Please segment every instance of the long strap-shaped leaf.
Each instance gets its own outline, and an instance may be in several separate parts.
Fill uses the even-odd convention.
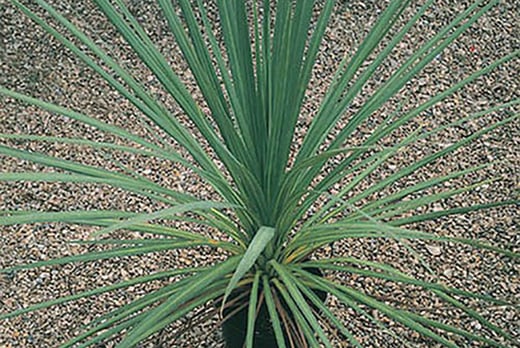
[[[172,197],[177,201],[183,202],[187,202],[195,200],[190,195],[167,189],[148,180],[143,178],[139,179],[134,178],[99,168],[95,168],[70,161],[63,160],[44,155],[38,155],[21,150],[14,149],[0,145],[0,152],[5,154],[78,173],[84,174],[85,176],[94,177],[93,179],[85,179],[87,181],[104,183],[123,188],[163,202],[172,203],[172,202],[155,194],[149,192],[147,190]],[[146,147],[166,158],[187,165],[186,161],[176,154],[162,149],[157,146],[138,137],[121,128],[110,125],[80,113],[11,91],[0,87],[0,94],[4,94],[66,116],[85,123],[100,129],[133,141],[138,144]],[[211,182],[225,189],[228,184],[223,186],[218,184],[225,182],[220,179],[211,175],[210,178]],[[193,169],[203,176],[207,176],[202,172],[188,163],[188,167]],[[78,180],[82,178],[77,176],[66,178],[68,181],[73,180]],[[237,201],[231,192],[231,196],[224,194],[232,201]]]
[[[514,120],[519,118],[520,114],[516,114],[503,120],[499,121],[468,136],[447,147],[414,163],[400,170],[396,173],[383,180],[377,184],[357,195],[351,199],[349,199],[349,203],[352,204],[369,195],[380,190],[389,185],[421,168],[437,159],[458,149],[472,141],[493,130]]]
[[[10,216],[0,216],[0,225],[5,226],[20,224],[47,222],[74,222],[83,219],[87,220],[108,219],[118,219],[120,218],[133,216],[136,214],[129,212],[106,210],[93,210],[89,211],[79,210],[77,211],[47,212],[28,212],[24,211],[13,214]]]
[[[282,265],[278,263],[274,260],[268,262],[275,270],[282,280],[284,285],[286,286],[292,300],[293,300],[297,307],[314,331],[321,339],[323,344],[327,347],[332,348],[332,346],[329,340],[320,326],[315,315],[312,310],[308,303],[303,296],[298,288],[295,284],[295,281],[289,270],[288,270]],[[312,335],[314,338],[314,333]]]
[[[62,348],[76,347],[78,343],[96,334],[97,336],[84,343],[79,347],[87,347],[119,334],[124,330],[133,327],[146,317],[148,313],[147,308],[181,291],[201,274],[194,275],[165,286],[138,299],[124,306],[109,312],[94,320],[88,324],[89,329],[80,335],[67,342]],[[218,289],[225,280],[214,282],[213,286],[207,288],[211,295],[211,289],[218,296]],[[179,310],[175,315],[182,315],[193,308],[188,308],[183,310]],[[208,301],[209,295],[204,298],[204,303]],[[199,305],[198,301],[194,301],[190,304],[196,303]]]
[[[150,180],[142,178],[138,179],[119,173],[101,168],[81,164],[73,161],[56,158],[39,153],[35,153],[27,151],[15,149],[0,145],[0,154],[4,154],[36,163],[65,170],[73,173],[100,179],[106,179],[106,183],[115,186],[123,188],[129,191],[138,193],[151,198],[155,198],[155,194],[165,195],[174,199],[174,201],[185,202],[196,200],[189,195],[169,189],[155,183]],[[78,180],[80,177],[76,177]]]
[[[426,321],[415,321],[416,315],[404,310],[400,310],[375,299],[372,297],[354,289],[337,284],[329,280],[321,278],[307,272],[298,269],[295,271],[303,277],[325,289],[330,293],[338,297],[341,302],[348,303],[354,301],[378,310],[392,319],[414,330],[427,337],[448,347],[459,348],[454,343],[435,333],[421,324]],[[485,342],[488,339],[482,338],[480,340]],[[465,336],[470,335],[470,333],[465,332]],[[497,346],[496,341],[493,345]],[[439,324],[433,327],[439,327]],[[452,332],[454,330],[445,330]]]
[[[232,271],[238,264],[239,260],[236,258],[231,258],[222,263],[215,266],[209,271],[203,272],[190,282],[185,288],[166,300],[165,302],[149,312],[138,326],[134,327],[117,347],[124,348],[135,346],[143,337],[147,337],[163,328],[167,324],[160,321],[165,318],[182,305],[202,294],[206,288],[214,282],[224,277]]]
[[[313,224],[324,212],[328,212],[334,205],[341,201],[343,196],[347,194],[378,168],[380,167],[382,163],[396,153],[402,148],[412,143],[416,136],[417,132],[413,132],[408,136],[397,144],[392,148],[377,151],[371,156],[348,169],[343,175],[354,174],[354,178],[336,194],[320,209],[321,211],[308,218],[304,223],[303,229]],[[316,198],[327,192],[320,190],[312,190],[298,208],[296,205],[289,207],[293,210],[292,214],[287,214],[287,225],[284,225],[284,231],[289,231],[288,224],[295,224],[312,205]],[[358,173],[356,172],[366,165],[368,165],[365,169]],[[295,238],[299,237],[298,233]]]
[[[430,290],[435,294],[445,301],[462,310],[488,328],[508,340],[512,340],[511,336],[495,325],[491,323],[479,314],[451,296],[446,293],[451,292],[447,287],[446,290],[440,290],[436,288],[424,287]],[[339,257],[333,259],[313,261],[317,263],[333,264],[342,263],[349,263],[364,267],[366,266],[380,270],[381,270],[390,275],[394,275],[398,278],[407,278],[415,280],[414,278],[404,273],[389,265],[350,257]],[[345,267],[343,271],[349,272],[354,269],[350,267]],[[466,332],[462,330],[462,336]],[[357,271],[353,270],[355,274]],[[311,267],[313,265],[307,265]],[[315,265],[314,267],[320,267]]]
[[[240,104],[240,109],[244,115],[235,115],[243,136],[248,143],[248,151],[254,151],[254,139],[258,136],[253,133],[252,122],[254,122],[254,111],[256,107],[257,92],[255,86],[255,79],[252,59],[251,42],[245,2],[236,0],[218,0],[217,4],[221,20],[221,26],[233,82],[234,91]],[[251,154],[255,157],[256,151]]]
[[[199,242],[198,241],[192,242],[170,242],[166,239],[165,242],[160,244],[151,245],[135,246],[119,248],[115,248],[107,251],[93,252],[54,259],[44,261],[40,261],[28,264],[9,267],[4,269],[0,269],[0,273],[6,273],[18,270],[26,269],[30,269],[47,266],[67,264],[75,262],[85,262],[108,259],[118,257],[124,257],[140,255],[150,253],[154,253],[162,251],[202,246],[211,246],[218,247],[218,244]]]
[[[216,297],[221,296],[224,290],[223,281],[217,281],[207,287],[202,295],[196,297],[174,312],[170,315],[165,317],[161,320],[156,323],[156,327],[161,329],[154,329],[155,333],[163,328],[164,328],[178,320],[184,317],[189,313],[194,311],[197,308],[207,304],[210,301],[215,299]],[[136,341],[140,342],[143,341],[151,335],[149,333],[145,333],[138,337]],[[143,318],[135,325],[132,327],[139,327],[142,323],[143,320],[146,320],[147,316],[143,316]],[[123,345],[120,347],[128,347],[127,345]]]
[[[209,53],[203,38],[191,4],[185,0],[179,2],[182,12],[184,18],[189,31],[189,38],[184,28],[172,5],[171,1],[160,0],[159,3],[163,11],[171,29],[197,81],[199,87],[212,112],[212,116],[219,127],[220,132],[226,144],[232,153],[243,161],[242,157],[245,152],[237,150],[245,146],[241,135],[235,131],[230,112],[219,82]]]
[[[410,58],[397,72],[393,74],[390,80],[376,92],[358,113],[354,117],[335,139],[329,148],[338,148],[352,131],[376,109],[392,95],[396,93],[401,87],[404,81],[408,81],[411,77],[419,71],[430,61],[436,56],[432,52],[438,53],[465,30],[485,12],[490,7],[496,2],[493,1],[479,11],[445,40],[436,48],[432,49],[434,45],[441,41],[443,33],[448,31],[465,18],[478,6],[478,2],[474,4],[466,11],[462,14],[440,33],[437,35],[419,51]],[[340,165],[336,167],[320,185],[327,185],[328,188],[332,183],[327,179],[334,176],[337,180],[341,179],[336,174],[348,165],[351,161],[343,161]],[[305,184],[307,185],[318,172],[320,167],[318,165],[315,172],[306,179]],[[409,70],[409,67],[426,52],[429,53],[421,59],[413,69]],[[512,59],[511,55],[509,55],[507,60]],[[409,74],[404,77],[403,74]],[[320,189],[324,186],[319,186]]]
[[[363,106],[335,138],[330,147],[335,148],[347,138],[362,121],[366,119],[385,102],[393,95],[399,91],[409,80],[419,72],[443,50],[473,24],[479,18],[493,6],[498,2],[492,1],[482,8],[451,34],[442,42],[443,35],[467,17],[483,1],[478,1],[473,4],[462,14],[453,21],[426,44],[423,46],[394,72],[389,80],[384,83],[363,105]],[[416,66],[412,65],[417,61]],[[439,43],[437,47],[434,46]]]
[[[511,200],[495,202],[485,204],[481,204],[473,205],[466,207],[455,208],[438,211],[429,213],[425,213],[418,215],[405,218],[402,218],[388,222],[389,225],[395,226],[399,226],[425,221],[433,220],[442,217],[452,215],[464,214],[470,212],[483,210],[493,208],[509,205],[516,205],[520,204],[520,199],[514,199],[516,200]]]
[[[207,239],[210,243],[215,240],[212,238],[206,237],[199,232],[190,232],[157,224],[142,223],[144,224],[133,224],[124,228],[126,229],[139,232],[156,235],[162,235],[171,238],[177,238],[189,240],[194,240]],[[241,246],[229,243],[225,249],[237,253],[244,249],[243,243],[243,235],[236,231],[234,226],[229,226],[221,224],[218,220],[208,219],[203,220],[185,217],[185,216],[177,218],[174,216],[170,216],[169,219],[176,220],[181,220],[185,222],[194,223],[201,225],[206,225],[218,229],[229,236]],[[113,225],[120,221],[108,219],[85,220],[79,219],[77,220],[72,220],[69,222],[86,225],[90,225],[108,227]],[[136,216],[138,214],[133,214],[126,217]],[[219,211],[214,211],[215,215]]]
[[[307,69],[304,51],[306,44],[312,51],[306,52],[312,56],[316,53],[315,48],[321,41],[324,31],[323,21],[327,21],[331,6],[331,1],[326,5],[326,9],[320,13],[318,26],[311,39],[315,42],[309,43],[307,39],[307,34],[310,26],[314,3],[310,1],[287,1],[278,4],[274,30],[272,55],[269,59],[273,78],[269,82],[268,89],[272,90],[272,97],[269,101],[268,118],[268,137],[265,173],[265,182],[270,205],[276,200],[279,186],[282,181],[291,147],[293,136],[303,97],[302,86],[307,84],[308,75],[303,74],[301,69]]]
[[[460,89],[476,80],[478,78],[488,73],[499,66],[520,56],[520,49],[495,61],[484,68],[476,72],[444,91],[434,96],[424,103],[414,109],[394,120],[388,125],[384,123],[379,126],[369,137],[363,144],[366,146],[372,145],[424,111],[450,96]],[[331,171],[316,187],[322,189],[329,187],[340,180],[342,176],[340,172],[363,153],[358,151],[352,155]],[[504,107],[518,104],[519,100],[517,99],[504,104]],[[481,112],[488,113],[492,111],[496,111],[496,107],[492,107]]]
[[[95,0],[96,3],[141,58],[154,74],[187,115],[194,123],[216,153],[226,166],[234,178],[243,170],[238,161],[221,142],[213,128],[192,97],[185,86],[169,65],[164,57],[155,46],[125,5],[121,1],[117,1],[119,8],[123,13],[126,20],[120,15],[112,5],[107,2]]]
[[[0,225],[11,225],[31,223],[52,222],[61,222],[91,226],[110,227],[116,225],[121,222],[121,219],[138,217],[137,213],[107,210],[92,210],[90,211],[75,211],[53,212],[27,211],[4,211],[0,212]],[[222,248],[236,254],[245,249],[242,235],[235,231],[234,226],[226,226],[209,219],[204,220],[183,218],[183,221],[193,222],[202,225],[207,225],[219,229],[241,245],[224,242],[217,242],[215,239],[204,236],[199,233],[191,232],[156,224],[140,223],[134,223],[125,226],[125,229],[138,232],[156,235],[160,235],[179,240],[190,241],[205,241],[206,243],[213,244],[217,243]],[[174,215],[168,217],[174,220]]]
[[[298,288],[324,316],[330,320],[335,326],[347,339],[352,345],[358,348],[362,348],[360,343],[354,336],[344,325],[333,313],[330,308],[326,306],[323,302],[312,290],[318,290],[322,291],[326,294],[326,291],[322,289],[310,288],[308,284],[304,283],[299,279],[293,275],[292,280]]]
[[[230,205],[216,202],[195,202],[191,203],[182,204],[151,213],[139,214],[125,221],[120,222],[102,229],[93,235],[97,236],[136,225],[156,219],[167,218],[173,215],[190,211],[217,209],[227,208],[231,207]]]
[[[198,169],[176,154],[159,148],[158,146],[132,134],[124,129],[108,124],[86,115],[9,90],[0,86],[0,93],[37,106],[43,108],[52,112],[56,112],[65,116],[119,136],[132,141],[149,149],[161,157],[180,163],[192,169],[203,177],[211,178],[209,180],[216,185],[225,188],[227,184],[223,186],[219,184],[226,182],[221,179]],[[19,158],[23,158],[43,164],[63,169],[71,170],[70,168],[74,167],[76,172],[81,165],[81,172],[85,174],[90,173],[103,171],[105,175],[96,175],[101,178],[108,178],[106,183],[120,187],[130,189],[129,181],[138,182],[133,178],[119,174],[118,178],[125,178],[129,180],[119,180],[114,177],[115,173],[106,171],[101,169],[78,164],[70,165],[65,165],[72,162],[53,158],[49,156],[40,156],[24,151],[3,146],[0,150],[2,153]],[[133,190],[143,193],[144,189],[150,189],[150,185],[160,192],[167,192],[178,201],[185,202],[194,199],[186,194],[166,189],[142,178]],[[107,144],[107,147],[133,152],[130,148]],[[230,190],[231,195],[223,194],[232,201],[238,201]],[[35,139],[40,139],[35,136],[27,135],[28,136],[20,135],[20,138]],[[17,138],[17,135],[5,135],[6,138]],[[134,151],[141,153],[138,149]],[[112,180],[107,177],[112,176]]]
[[[338,120],[341,115],[332,112],[336,106],[338,101],[341,97],[350,81],[355,75],[362,65],[392,27],[399,15],[407,6],[410,1],[393,1],[381,15],[376,23],[362,43],[352,58],[340,80],[333,88],[329,88],[318,113],[313,120],[301,147],[296,159],[296,164],[300,160],[306,158],[318,149],[319,144],[325,139],[327,133]],[[366,74],[360,78],[360,81],[366,82],[371,74]],[[353,96],[349,94],[343,99],[347,102],[351,100]],[[387,47],[394,47],[398,42],[394,42]],[[414,23],[418,18],[414,17],[409,23]],[[381,55],[384,58],[389,52]],[[407,31],[403,29],[403,35]],[[354,90],[358,92],[359,88]]]
[[[238,202],[236,195],[222,177],[220,172],[188,131],[159,104],[145,92],[132,76],[125,71],[78,29],[46,3],[42,0],[38,0],[39,4],[47,10],[61,23],[66,27],[110,67],[118,74],[147,105],[142,104],[112,77],[91,60],[69,41],[64,38],[48,25],[21,5],[17,5],[25,12],[87,63],[91,67],[103,76],[110,84],[131,101],[156,123],[185,147],[205,170],[215,188],[229,200],[236,203]],[[209,131],[210,127],[204,120],[200,111],[191,97],[182,84],[169,68],[146,35],[138,25],[134,25],[141,35],[137,35],[131,31],[108,4],[104,4],[106,9],[112,14],[112,19],[119,19],[120,28],[139,49],[141,53],[147,55],[147,49],[151,51],[148,62],[156,68],[156,74],[159,68],[166,69],[166,75],[174,80],[173,85],[181,92],[173,95],[186,112],[190,115],[198,118],[204,125],[204,129]],[[124,5],[120,7],[129,18],[133,19]],[[174,87],[169,83],[170,93]],[[202,176],[207,177],[204,171]]]
[[[286,348],[285,339],[280,320],[280,315],[275,303],[272,287],[270,283],[269,279],[267,275],[263,275],[262,278],[263,290],[270,319],[271,325],[272,325],[278,347],[279,348]]]
[[[362,275],[392,281],[399,283],[410,284],[417,285],[425,289],[447,293],[460,296],[465,296],[471,298],[487,301],[494,304],[501,305],[511,305],[506,301],[497,299],[491,296],[462,290],[436,283],[421,281],[401,273],[396,273],[394,269],[391,273],[383,272],[377,272],[359,268],[340,265],[335,263],[346,260],[342,258],[335,258],[331,260],[322,260],[307,262],[303,263],[306,267],[316,267],[325,270],[333,270]],[[381,268],[381,265],[372,264],[369,266]],[[388,267],[384,271],[392,268]]]
[[[227,298],[235,288],[240,279],[247,273],[263,253],[275,234],[275,229],[271,227],[261,226],[251,241],[241,259],[226,289],[222,303],[221,312],[223,309]]]
[[[165,131],[172,136],[188,150],[199,164],[212,175],[218,177],[220,173],[212,163],[207,155],[188,132],[166,110],[165,108],[146,92],[142,86],[125,70],[89,38],[75,26],[46,2],[42,0],[36,0],[38,4],[48,11],[58,22],[62,24],[108,66],[124,81],[125,81],[135,94],[130,93],[125,87],[109,74],[80,49],[31,11],[17,1],[13,0],[14,4],[22,11],[68,48],[81,59],[90,67],[104,78],[107,82]]]
[[[354,169],[362,168],[364,163],[368,163],[373,159],[377,159],[385,153],[376,153],[368,158],[352,166],[351,163],[364,152],[355,150],[354,153],[348,156],[338,167],[334,168],[327,178],[319,183],[316,187],[314,193],[309,195],[300,206],[295,214],[291,214],[295,221],[299,220],[312,205],[315,199],[329,188],[347,175],[355,172]],[[513,100],[513,101],[496,106],[455,121],[447,125],[439,127],[427,132],[417,133],[416,135],[410,134],[410,141],[404,140],[394,147],[397,151],[398,146],[405,146],[419,140],[440,132],[446,129],[462,125],[464,122],[479,118],[496,111],[517,105],[520,100]],[[492,64],[492,65],[473,75],[467,81],[471,81],[478,76],[494,68],[499,65]],[[338,200],[334,198],[322,208],[324,212],[333,206]],[[348,193],[351,188],[348,184],[336,197],[339,198]],[[375,142],[366,140],[366,148],[371,148]],[[512,58],[510,57],[504,57],[502,63]],[[368,188],[374,192],[382,187],[376,188]],[[443,98],[434,97],[431,101],[434,100],[438,101]],[[378,167],[374,166],[371,171],[367,169],[367,173],[369,173]],[[310,219],[313,220],[320,214],[316,214]],[[425,111],[424,104],[419,108]],[[345,164],[350,164],[348,168],[344,169]],[[416,116],[415,110],[411,112]],[[426,160],[424,165],[430,162]],[[431,160],[436,160],[432,156]],[[359,174],[357,177],[360,178]]]
[[[503,125],[518,119],[519,115],[514,115],[501,121],[495,123],[474,133],[466,138],[462,139],[455,143],[420,160],[415,162],[407,167],[401,169],[397,172],[393,174],[360,193],[344,201],[339,209],[334,212],[338,213],[344,208],[349,206],[367,197],[371,194],[378,192],[388,186],[400,179],[410,174],[443,156],[458,149],[466,144],[491,131]],[[303,210],[309,208],[311,203],[308,199],[301,207],[297,215],[300,216],[303,214]],[[346,194],[351,188],[349,184],[334,200],[338,202],[342,200],[340,196]],[[400,192],[415,191],[411,188]],[[420,188],[424,184],[418,184],[415,188]],[[442,177],[433,180],[444,181]],[[395,197],[401,196],[401,193],[396,193]],[[427,204],[428,200],[426,197],[425,204]],[[452,176],[448,174],[445,178]],[[371,203],[372,206],[378,202]],[[326,206],[330,207],[332,203]],[[453,194],[457,194],[456,190]],[[487,113],[486,111],[481,114]],[[510,104],[514,105],[515,103]]]
[[[364,205],[362,209],[367,212],[371,212],[372,215],[379,211],[374,208],[382,206],[386,204],[394,202],[398,202],[397,205],[399,205],[399,201],[406,197],[410,195],[427,189],[433,187],[450,180],[469,174],[473,173],[488,167],[492,164],[483,164],[481,165],[475,166],[464,170],[458,171],[448,174],[444,176],[438,177],[418,183],[393,194],[387,196],[374,202]]]
[[[91,183],[104,184],[124,189],[152,199],[156,201],[168,204],[175,204],[176,200],[166,197],[162,195],[146,191],[144,185],[134,184],[126,182],[121,180],[101,178],[99,177],[93,177],[86,175],[55,173],[27,172],[22,173],[16,172],[11,173],[0,174],[0,181],[25,181],[32,182],[54,182]]]
[[[512,257],[516,258],[520,257],[519,253],[485,243],[477,240],[462,238],[442,236],[437,235],[420,231],[393,227],[389,224],[377,223],[367,221],[354,222],[339,222],[316,226],[310,228],[301,232],[302,233],[298,239],[291,242],[282,255],[285,260],[289,261],[302,258],[309,254],[313,251],[326,244],[349,238],[376,238],[405,239],[432,240],[458,243],[489,250]]]
[[[140,284],[184,274],[197,272],[205,270],[207,267],[200,267],[198,268],[191,268],[170,270],[170,271],[159,272],[149,275],[134,278],[130,280],[121,282],[106,286],[93,289],[93,290],[84,291],[71,295],[58,298],[48,301],[39,303],[28,307],[4,314],[0,314],[0,320],[11,318],[22,314],[69,302],[101,294],[107,292],[111,292],[116,290],[130,287],[135,285]]]
[[[255,324],[257,316],[257,308],[258,298],[262,271],[257,271],[254,278],[251,288],[248,307],[247,326],[246,333],[245,348],[254,348],[253,345],[255,333]]]
[[[287,322],[293,322],[295,327],[299,332],[303,333],[302,342],[306,342],[302,346],[307,343],[312,347],[318,347],[321,345],[315,335],[315,329],[311,325],[306,319],[302,311],[302,310],[292,297],[287,288],[285,283],[283,283],[277,278],[273,278],[272,282],[275,285],[278,292],[280,294],[284,304],[289,310],[286,310],[287,316]],[[324,337],[323,330],[321,330],[323,335]],[[286,328],[286,332],[288,331]]]
[[[353,300],[347,297],[343,296],[341,300],[344,304],[351,308],[356,312],[362,316],[366,318],[374,324],[380,329],[384,332],[388,334],[408,348],[415,348],[415,345],[412,344],[407,340],[400,336],[379,319],[362,308]],[[310,283],[306,281],[305,284],[306,287],[313,287],[319,290],[330,294],[334,294],[334,291],[330,291],[330,287],[315,283]],[[294,269],[296,274],[300,275],[304,270],[299,267]],[[301,280],[305,282],[305,279]]]

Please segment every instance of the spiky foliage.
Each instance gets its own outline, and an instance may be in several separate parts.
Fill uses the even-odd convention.
[[[422,287],[463,312],[505,341],[512,341],[511,336],[457,299],[462,297],[507,305],[503,300],[418,279],[387,265],[342,255],[313,261],[308,256],[323,246],[349,238],[388,238],[398,240],[430,240],[459,243],[486,249],[516,258],[518,254],[483,242],[422,232],[405,226],[441,217],[511,203],[507,202],[402,216],[408,212],[475,187],[471,186],[431,195],[419,194],[445,181],[480,170],[480,166],[417,183],[371,203],[365,199],[515,118],[516,114],[416,161],[356,194],[354,188],[401,149],[445,128],[413,133],[392,147],[379,146],[382,140],[418,115],[505,62],[518,58],[519,51],[512,52],[406,112],[398,112],[375,128],[360,147],[345,147],[357,128],[366,121],[497,1],[476,1],[406,59],[352,116],[344,117],[354,98],[433,2],[428,0],[408,22],[387,36],[411,1],[392,1],[353,55],[342,62],[296,153],[291,150],[306,91],[325,30],[334,7],[334,1],[260,1],[249,4],[242,0],[217,0],[221,37],[216,37],[203,0],[157,0],[209,109],[205,113],[122,0],[93,0],[204,138],[204,144],[117,61],[44,0],[33,1],[53,18],[65,36],[20,1],[11,2],[75,54],[153,123],[189,153],[190,161],[163,142],[156,143],[82,113],[0,87],[0,94],[73,119],[124,139],[135,146],[96,143],[84,140],[3,134],[4,138],[65,142],[146,155],[174,162],[194,171],[219,194],[219,202],[203,202],[188,194],[175,191],[130,172],[114,171],[1,145],[1,154],[60,169],[55,173],[0,173],[0,181],[40,181],[107,184],[166,204],[170,207],[149,214],[116,211],[10,212],[0,216],[0,225],[55,222],[100,226],[96,236],[124,229],[164,238],[98,241],[116,245],[111,249],[3,269],[7,271],[204,246],[219,249],[229,258],[211,267],[181,268],[145,276],[21,309],[1,316],[7,318],[46,307],[174,275],[186,275],[183,279],[146,295],[92,322],[81,335],[63,346],[88,346],[127,332],[118,347],[131,347],[211,300],[226,304],[238,288],[246,292],[241,301],[248,310],[246,347],[252,347],[257,307],[265,303],[278,346],[333,346],[321,323],[327,322],[354,346],[361,346],[349,329],[317,297],[319,291],[334,295],[339,301],[383,327],[381,321],[362,308],[375,309],[393,320],[447,347],[457,347],[444,333],[449,333],[494,346],[502,345],[486,337],[390,305],[361,291],[320,276],[309,269],[338,271]],[[194,232],[160,225],[157,219],[183,219],[187,212],[198,213],[185,218],[220,231],[223,239],[211,238]],[[468,117],[473,119],[519,103],[515,100]],[[330,189],[339,182],[344,186],[333,195]],[[334,128],[339,130],[331,142],[326,139]],[[315,204],[325,196],[324,204]]]

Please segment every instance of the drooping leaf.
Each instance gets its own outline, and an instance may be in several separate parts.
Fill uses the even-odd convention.
[[[228,286],[227,286],[222,304],[221,311],[224,307],[227,298],[235,288],[240,279],[247,273],[259,258],[275,235],[275,230],[271,227],[262,226],[256,233],[242,257],[238,266],[233,274]]]

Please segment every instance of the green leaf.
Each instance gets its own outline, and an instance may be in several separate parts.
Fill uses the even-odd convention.
[[[189,241],[173,242],[166,239],[164,243],[158,244],[117,248],[111,249],[107,251],[93,252],[42,261],[0,269],[0,273],[6,273],[18,270],[30,269],[47,266],[67,264],[72,263],[93,261],[120,257],[124,257],[140,255],[175,249],[181,249],[201,246],[206,244],[204,242],[194,241],[195,242]]]
[[[268,276],[263,274],[262,278],[263,282],[263,290],[270,319],[275,335],[276,341],[279,348],[286,348],[284,335],[280,321],[280,317],[275,303]]]
[[[249,301],[248,308],[247,327],[245,345],[246,348],[254,348],[253,346],[255,330],[255,325],[257,314],[257,306],[259,289],[261,278],[261,272],[257,271],[254,278],[252,285]]]
[[[489,250],[514,258],[520,257],[520,253],[512,251],[483,242],[478,240],[463,238],[444,236],[415,230],[396,227],[386,223],[378,223],[362,221],[340,222],[315,226],[301,232],[300,238],[291,244],[285,251],[285,255],[289,255],[293,251],[299,248],[303,248],[309,252],[315,250],[325,244],[349,238],[386,238],[398,240],[405,239],[431,240],[445,242],[451,242],[458,243]]]
[[[311,342],[315,332],[319,336],[323,344],[327,347],[332,348],[331,343],[318,322],[316,317],[311,308],[295,284],[296,281],[289,271],[282,265],[273,260],[269,262],[280,277],[288,291],[288,294],[286,298],[290,297],[296,306],[302,314],[313,330],[311,337],[308,337]]]
[[[340,294],[339,297],[341,301],[361,315],[365,317],[383,331],[391,336],[408,348],[415,348],[415,346],[403,338],[388,327],[380,320],[376,318],[371,314],[362,308],[353,300],[346,296]],[[338,296],[337,291],[329,286],[328,285],[314,282],[312,282],[308,285],[319,289],[323,291],[333,295]],[[305,268],[299,267],[292,267],[294,271],[298,274],[305,276],[310,276],[312,275],[308,272],[303,269]]]
[[[196,276],[183,288],[174,295],[169,297],[166,301],[147,313],[147,314],[140,322],[138,326],[134,327],[117,347],[122,348],[133,347],[143,339],[160,330],[170,323],[174,318],[171,317],[175,310],[191,301],[198,296],[205,293],[208,287],[215,281],[223,279],[229,272],[237,267],[239,260],[235,256],[221,263],[216,265],[208,271],[202,272]]]
[[[312,288],[308,285],[304,283],[299,279],[297,277],[293,277],[293,281],[299,289],[312,303],[324,315],[332,322],[335,326],[348,340],[352,345],[358,348],[362,348],[360,343],[354,336],[323,302],[313,291],[315,290],[319,290],[327,293],[327,290],[319,286],[319,285]]]
[[[447,293],[451,293],[455,295],[482,300],[498,305],[509,305],[508,301],[501,300],[489,295],[481,294],[446,286],[442,284],[429,282],[418,280],[409,276],[394,271],[390,273],[382,272],[377,272],[360,268],[338,265],[334,263],[342,259],[334,259],[324,260],[305,262],[306,267],[318,267],[318,268],[363,275],[364,276],[378,278],[400,283],[416,285],[429,290],[438,290]],[[376,266],[383,269],[388,270],[389,266],[382,268],[380,264],[372,263],[371,266]]]
[[[327,288],[329,292],[338,297],[340,301],[350,302],[352,300],[378,310],[392,319],[415,331],[416,331],[450,348],[458,348],[453,342],[439,335],[410,318],[407,311],[397,309],[368,295],[349,287],[343,286],[327,279],[318,277],[307,272],[301,271],[300,274],[322,286]]]
[[[419,222],[432,220],[450,215],[463,214],[470,212],[477,211],[499,207],[509,205],[516,205],[520,204],[520,202],[517,198],[516,200],[510,200],[494,202],[489,203],[472,205],[467,207],[463,207],[447,209],[428,213],[424,213],[419,215],[415,215],[410,217],[397,219],[398,220],[389,221],[388,224],[394,226],[400,226]]]
[[[227,287],[225,293],[222,303],[221,312],[224,308],[225,302],[227,298],[231,293],[238,283],[241,278],[248,272],[258,259],[276,233],[273,227],[262,226],[256,233],[244,254]]]
[[[135,213],[119,211],[103,210],[94,210],[90,211],[80,210],[75,211],[49,212],[34,212],[26,211],[16,212],[10,216],[0,216],[0,225],[7,225],[22,224],[46,222],[75,222],[79,220],[85,220],[94,221],[98,219],[118,219],[120,218],[134,216]]]
[[[91,321],[87,326],[88,330],[76,337],[66,343],[62,348],[75,347],[77,343],[93,335],[98,334],[98,335],[85,343],[80,347],[86,347],[107,338],[120,333],[123,329],[130,328],[136,325],[147,316],[150,307],[181,291],[193,281],[197,279],[200,275],[196,274],[175,282],[145,295],[130,303],[107,313]],[[213,298],[220,296],[220,291],[223,292],[225,280],[222,279],[206,289]],[[186,308],[176,312],[175,315],[182,315],[186,314]],[[204,302],[208,302],[206,298]],[[198,302],[194,301],[191,304]]]
[[[58,168],[73,173],[100,179],[106,179],[105,183],[155,199],[159,199],[164,195],[171,197],[175,201],[183,202],[183,203],[192,201],[195,199],[189,195],[163,187],[150,180],[142,178],[136,178],[113,171],[110,171],[106,169],[83,164],[69,160],[61,159],[46,155],[42,153],[35,153],[0,145],[0,154],[6,155],[51,167]],[[37,181],[37,173],[32,181]]]
[[[130,287],[134,285],[184,274],[189,273],[194,273],[208,269],[205,267],[196,268],[176,269],[168,271],[160,272],[144,276],[102,287],[94,288],[96,289],[81,292],[71,295],[32,305],[28,307],[4,314],[0,314],[0,320],[11,318],[23,314],[60,304],[78,300],[84,298],[89,297],[116,290]]]
[[[119,223],[117,223],[102,229],[94,233],[93,236],[100,236],[98,235],[109,233],[113,231],[129,227],[152,220],[171,217],[173,215],[190,211],[204,210],[228,208],[234,207],[232,206],[234,205],[216,202],[195,202],[191,203],[182,204],[167,208],[156,212],[150,213],[139,214],[131,218]]]
[[[284,302],[282,302],[288,306],[288,310],[283,309],[286,311],[287,322],[293,322],[295,327],[304,335],[305,339],[311,347],[317,347],[320,345],[315,335],[314,330],[306,319],[304,315],[302,310],[296,302],[291,296],[287,287],[285,283],[282,283],[278,278],[273,278],[272,281],[276,287],[282,298]],[[286,324],[286,333],[288,330]]]

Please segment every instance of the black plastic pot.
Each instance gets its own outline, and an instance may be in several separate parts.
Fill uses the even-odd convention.
[[[226,348],[243,348],[246,336],[247,328],[247,319],[248,307],[247,305],[227,319],[222,325],[222,330]],[[271,324],[267,307],[265,301],[260,308],[255,322],[254,347],[263,348],[276,348],[277,346],[275,335]],[[234,306],[225,309],[223,313],[225,318],[244,303],[244,301]],[[320,291],[313,291],[324,303],[327,297],[327,293]],[[306,269],[310,272],[322,276],[322,272],[318,269]],[[231,298],[239,295],[240,289],[236,292],[232,293]],[[286,345],[290,343],[286,336]],[[246,302],[249,296],[244,296]],[[244,291],[249,291],[249,289],[245,289]]]
[[[247,305],[246,307],[232,316],[222,324],[222,331],[226,346],[226,348],[242,348],[245,341],[247,329]],[[275,335],[270,322],[268,311],[264,303],[260,309],[258,316],[255,322],[254,347],[277,347]],[[229,313],[224,312],[225,316]]]

